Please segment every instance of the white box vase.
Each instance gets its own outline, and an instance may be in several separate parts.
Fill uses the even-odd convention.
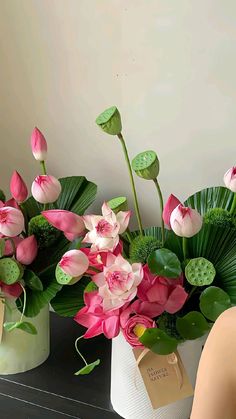
[[[135,359],[130,345],[125,340],[121,333],[119,336],[112,340],[111,380],[111,401],[113,408],[119,415],[125,419],[189,419],[191,411],[193,397],[189,397],[166,406],[155,410],[152,407],[149,399],[141,376],[137,368]],[[195,387],[196,376],[199,362],[203,346],[206,340],[207,334],[199,339],[187,341],[177,347],[192,385]]]
[[[36,367],[43,363],[48,358],[50,350],[49,321],[49,305],[46,305],[37,316],[31,318],[27,317],[23,317],[23,321],[27,321],[33,324],[37,330],[37,335],[30,334],[18,329],[8,332],[3,329],[2,339],[0,343],[0,375],[14,374],[27,371]],[[6,304],[4,316],[4,322],[12,322],[19,321],[21,314],[20,312],[16,307],[14,299],[9,299]]]

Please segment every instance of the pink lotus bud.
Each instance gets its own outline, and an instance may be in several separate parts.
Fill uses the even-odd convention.
[[[171,194],[168,199],[164,207],[163,213],[162,216],[163,219],[166,226],[171,227],[170,224],[170,217],[173,210],[181,203],[178,198]]]
[[[20,298],[18,297],[22,294],[23,290],[20,284],[17,282],[14,284],[10,285],[4,284],[4,283],[0,281],[0,288],[3,293],[7,295],[7,297]]]
[[[85,230],[85,226],[82,217],[72,212],[65,210],[48,210],[41,213],[51,225],[60,230],[64,232],[69,241],[72,237],[72,241],[83,234]]]
[[[18,237],[13,237],[12,239],[14,243],[14,247],[13,249],[13,245],[12,241],[8,240],[5,240],[4,256],[9,256],[13,255],[14,251],[14,250],[23,239],[23,238],[16,236]]]
[[[89,266],[89,262],[88,258],[82,251],[78,250],[74,249],[76,250],[71,250],[66,252],[63,256],[59,263],[60,268],[67,274],[73,277],[77,277],[85,273],[87,270]]]
[[[55,202],[58,198],[61,192],[61,185],[59,181],[53,176],[47,175],[41,175],[37,176],[32,184],[31,191],[33,196],[36,201],[43,204]]]
[[[4,207],[0,208],[0,233],[6,236],[10,237],[14,237],[20,234],[24,228],[24,219],[23,215],[21,211],[15,208],[6,206],[8,207]]]
[[[47,144],[46,140],[44,136],[41,132],[37,127],[35,127],[31,135],[31,147],[34,158],[38,161],[43,161],[46,159],[47,153]]]
[[[201,229],[203,221],[201,215],[195,210],[188,207],[185,207],[180,203],[173,211],[170,218],[170,223],[171,227],[175,234],[181,237],[191,237],[197,234]]]
[[[224,182],[227,188],[231,190],[232,192],[236,193],[236,166],[234,166],[225,173],[224,178]]]
[[[25,201],[28,195],[28,192],[27,187],[25,183],[20,175],[17,171],[14,171],[10,182],[10,189],[12,197],[18,202],[20,203]]]
[[[16,259],[21,263],[24,265],[30,265],[33,261],[37,255],[38,248],[36,239],[34,235],[31,235],[20,242],[17,247],[16,252]]]

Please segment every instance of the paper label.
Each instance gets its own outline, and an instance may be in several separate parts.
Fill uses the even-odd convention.
[[[171,355],[157,355],[150,351],[143,356],[137,367],[139,369],[153,408],[156,409],[193,395],[193,388],[190,382],[178,351],[177,351]],[[138,349],[133,349],[133,351],[136,361],[140,356],[144,350]]]
[[[5,306],[4,299],[0,298],[0,343],[2,339],[3,330],[4,316],[5,310]]]

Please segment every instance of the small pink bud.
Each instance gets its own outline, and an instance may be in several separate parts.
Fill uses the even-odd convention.
[[[25,201],[28,195],[28,192],[27,187],[25,183],[20,175],[17,171],[14,171],[10,182],[10,189],[12,197],[18,202],[20,203]]]
[[[85,230],[85,226],[82,217],[72,212],[65,210],[49,210],[41,212],[42,214],[52,226],[64,232],[68,240],[73,240],[83,234]]]
[[[14,284],[10,285],[5,284],[2,282],[0,282],[0,287],[1,291],[9,297],[16,298],[20,298],[18,297],[22,294],[23,290],[21,286],[18,282]]]
[[[43,204],[55,202],[58,198],[61,192],[61,185],[59,181],[54,176],[46,175],[39,175],[41,176],[37,176],[32,184],[31,191],[33,196],[36,201]]]
[[[171,227],[175,234],[181,237],[191,237],[197,234],[201,229],[203,221],[201,215],[194,209],[188,207],[184,207],[181,203],[172,211],[170,219],[170,223]]]
[[[85,273],[87,270],[89,266],[89,262],[88,258],[82,251],[78,250],[74,249],[76,250],[71,250],[65,253],[59,263],[60,268],[67,274],[73,277],[77,277]]]
[[[24,265],[30,265],[36,257],[37,255],[38,248],[36,239],[33,234],[20,242],[17,247],[16,252],[16,259],[21,263]]]
[[[20,234],[24,228],[24,218],[22,212],[18,209],[11,207],[6,206],[8,207],[4,207],[0,208],[0,233],[6,236],[10,237],[14,237]]]
[[[162,216],[163,219],[166,226],[170,227],[170,217],[173,210],[181,203],[178,198],[171,194],[168,199],[164,207],[163,213]]]
[[[43,161],[46,159],[47,153],[47,143],[45,138],[41,131],[36,127],[35,127],[31,135],[31,147],[34,158],[38,161]]]
[[[234,166],[227,171],[224,176],[224,182],[227,188],[231,190],[232,192],[236,193],[236,166]]]

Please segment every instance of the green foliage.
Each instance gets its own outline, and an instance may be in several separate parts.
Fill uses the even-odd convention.
[[[43,291],[43,285],[40,279],[39,278],[33,271],[26,269],[24,272],[23,278],[26,286],[27,286],[33,290],[38,291]]]
[[[201,286],[210,285],[213,281],[215,277],[216,272],[214,266],[211,262],[206,259],[202,257],[198,257],[190,260],[185,268],[185,275],[188,281],[191,285],[197,286]]]
[[[153,251],[148,258],[148,264],[149,268],[152,273],[157,275],[175,279],[179,277],[182,272],[181,264],[176,254],[169,250],[164,248]]]
[[[208,323],[205,318],[200,312],[196,311],[192,311],[187,314],[183,317],[177,319],[176,325],[178,333],[186,340],[190,339],[190,340],[198,338],[202,336],[208,331],[209,331],[209,327]]]
[[[6,197],[3,191],[3,190],[0,189],[0,201],[6,202],[4,201],[6,201]]]
[[[100,363],[100,359],[97,359],[97,360],[89,364],[87,364],[73,375],[77,375],[75,376],[79,375],[86,375],[93,371],[95,367],[99,365]]]
[[[209,210],[208,210],[206,214],[204,216],[204,222],[205,224],[209,224],[225,228],[226,227],[232,228],[236,228],[236,223],[235,216],[234,216],[228,211],[222,208],[213,208]]]
[[[98,287],[93,281],[90,281],[86,287],[85,286],[84,293],[87,293],[95,291],[99,288]]]
[[[145,330],[145,331],[139,339],[139,340],[144,346],[148,348],[155,353],[161,355],[166,355],[171,353],[175,351],[177,347],[178,343],[178,341],[174,338],[169,336],[163,331],[158,328],[149,328]]]
[[[200,297],[200,308],[205,317],[212,321],[215,321],[222,312],[231,307],[231,302],[229,297],[228,294],[221,289],[217,287],[212,286],[207,288],[202,292],[202,293]]]
[[[72,286],[63,286],[60,291],[56,294],[54,298],[52,299],[51,304],[56,313],[64,317],[74,317],[77,312],[84,306],[84,292],[87,286],[90,281],[88,277],[82,277],[80,281]]]
[[[22,265],[18,262],[11,258],[5,258],[0,260],[0,277],[3,282],[8,285],[14,284],[15,283],[21,279],[23,274],[23,269]]]
[[[159,328],[165,332],[166,332],[166,334],[180,341],[183,339],[181,337],[177,330],[176,326],[177,314],[170,314],[166,312],[160,316],[158,317],[157,324]]]
[[[149,236],[136,236],[132,241],[130,245],[129,254],[132,263],[137,262],[144,264],[146,263],[149,256],[153,251],[160,248],[161,246],[161,242],[157,239],[155,237]]]
[[[29,223],[29,235],[34,235],[36,238],[39,248],[41,249],[50,247],[51,245],[55,243],[61,234],[61,232],[55,228],[40,214],[32,218]]]
[[[8,332],[10,332],[16,329],[21,330],[30,334],[36,335],[37,334],[37,330],[33,324],[29,322],[25,322],[21,321],[19,322],[5,322],[4,325],[4,329]]]

